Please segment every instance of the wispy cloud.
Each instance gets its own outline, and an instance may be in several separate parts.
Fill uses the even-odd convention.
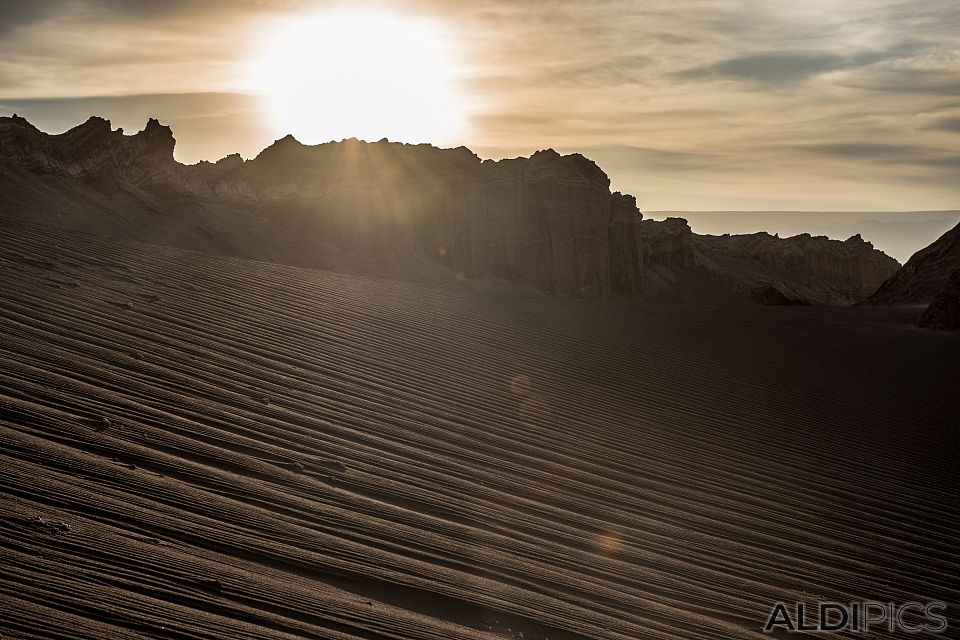
[[[675,75],[680,78],[700,80],[717,78],[749,81],[762,84],[784,85],[798,83],[820,74],[843,70],[860,69],[885,61],[905,59],[923,49],[924,45],[919,43],[903,43],[886,50],[865,50],[844,54],[833,53],[826,51],[771,51],[746,55],[681,71]]]
[[[955,116],[953,117],[944,117],[936,120],[927,128],[931,129],[956,133],[960,133],[960,116]]]
[[[952,150],[928,146],[904,144],[891,144],[867,142],[840,142],[803,146],[802,151],[812,154],[832,157],[860,163],[907,164],[920,166],[951,169],[960,167],[960,154]]]

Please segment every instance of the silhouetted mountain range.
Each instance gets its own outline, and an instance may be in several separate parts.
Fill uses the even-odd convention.
[[[233,154],[215,163],[179,164],[173,157],[175,141],[171,130],[152,118],[138,134],[127,136],[97,116],[62,134],[50,136],[17,116],[0,119],[0,204],[5,217],[238,257],[404,279],[467,282],[486,280],[558,295],[595,298],[620,296],[678,302],[759,302],[767,304],[851,304],[864,298],[897,270],[899,264],[856,235],[843,242],[805,234],[784,239],[764,233],[735,236],[696,236],[683,219],[644,220],[632,196],[610,191],[610,179],[595,163],[579,154],[563,155],[548,149],[526,158],[484,161],[465,147],[449,149],[380,141],[371,144],[352,139],[307,147],[287,135],[249,161]]]

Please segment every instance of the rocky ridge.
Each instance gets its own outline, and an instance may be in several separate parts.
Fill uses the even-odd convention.
[[[704,288],[720,289],[728,293],[770,305],[820,304],[847,305],[860,301],[900,266],[897,262],[856,235],[843,242],[806,234],[785,238],[763,232],[752,234],[715,236],[694,234],[684,218],[668,218],[661,222],[646,220],[642,221],[646,294],[667,301],[692,302],[705,295]]]
[[[934,242],[911,257],[903,267],[886,279],[876,291],[866,300],[866,304],[884,305],[929,304],[947,284],[953,273],[960,268],[960,222]]]
[[[95,117],[63,134],[51,136],[40,131],[21,118],[0,119],[0,158],[26,166],[30,171],[79,178],[102,192],[113,192],[126,185],[159,197],[180,196],[299,218],[306,226],[298,231],[319,236],[345,249],[374,251],[382,248],[426,254],[453,270],[470,276],[486,274],[560,295],[604,298],[611,294],[611,267],[607,236],[627,239],[631,218],[641,219],[635,203],[609,191],[609,177],[591,161],[578,154],[563,156],[550,149],[526,158],[485,162],[465,148],[447,149],[382,141],[368,144],[354,139],[308,147],[287,135],[247,162],[234,155],[215,163],[181,165],[173,159],[174,138],[170,129],[151,119],[144,130],[130,137],[111,129],[108,121]],[[615,279],[619,282],[636,280],[636,269],[617,255]],[[614,202],[617,210],[616,222],[611,225]]]
[[[768,302],[770,288],[802,303],[850,304],[864,297],[899,265],[856,236],[845,242],[800,236],[783,240],[766,234],[720,237],[695,236],[683,219],[644,220],[633,196],[610,191],[610,179],[595,163],[579,154],[563,155],[548,149],[526,158],[483,160],[464,147],[449,149],[381,141],[370,144],[354,139],[309,146],[286,135],[249,161],[232,154],[218,161],[186,165],[175,162],[173,131],[152,118],[138,134],[126,135],[97,116],[63,134],[49,135],[17,116],[0,119],[0,170],[10,183],[0,199],[4,214],[77,227],[165,244],[291,264],[331,268],[328,255],[338,252],[368,255],[395,253],[425,257],[464,278],[489,277],[556,295],[595,298],[618,296],[684,301],[673,293],[678,281],[695,278],[736,297]],[[103,211],[102,217],[90,216],[90,209]]]
[[[883,281],[899,268],[899,263],[874,247],[857,234],[841,242],[831,240],[824,236],[812,236],[806,233],[786,238],[764,232],[743,235],[697,236],[695,243],[700,251],[756,261],[763,265],[777,268],[833,283],[851,292],[854,298],[861,299],[875,291]]]
[[[960,268],[954,270],[945,284],[924,311],[917,323],[919,327],[953,331],[960,331]]]

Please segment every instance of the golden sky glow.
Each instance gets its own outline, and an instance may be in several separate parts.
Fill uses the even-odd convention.
[[[860,0],[801,2],[790,0],[603,0],[598,2],[478,0],[399,0],[388,3],[365,2],[224,0],[156,2],[144,0],[6,0],[0,18],[0,114],[19,112],[47,131],[61,131],[96,113],[131,132],[153,115],[174,128],[180,161],[214,160],[233,151],[248,157],[288,132],[308,143],[353,136],[467,145],[483,157],[525,155],[544,147],[581,152],[597,161],[618,188],[634,193],[643,209],[809,209],[888,210],[949,209],[960,207],[960,7],[955,0]]]
[[[456,87],[456,51],[438,25],[424,19],[404,18],[384,12],[334,12],[292,19],[278,26],[252,64],[251,90],[264,96],[275,130],[281,135],[291,133],[303,143],[314,144],[351,137],[374,141],[384,137],[405,142],[429,142],[441,145],[460,144],[465,124],[464,102]]]

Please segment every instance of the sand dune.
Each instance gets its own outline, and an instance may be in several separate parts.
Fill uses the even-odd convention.
[[[19,225],[5,224],[0,243],[0,627],[3,638],[507,638],[756,638],[774,602],[864,599],[960,602],[957,487],[958,337],[911,329],[914,310],[874,308],[759,308],[652,305],[490,293],[300,269]]]

